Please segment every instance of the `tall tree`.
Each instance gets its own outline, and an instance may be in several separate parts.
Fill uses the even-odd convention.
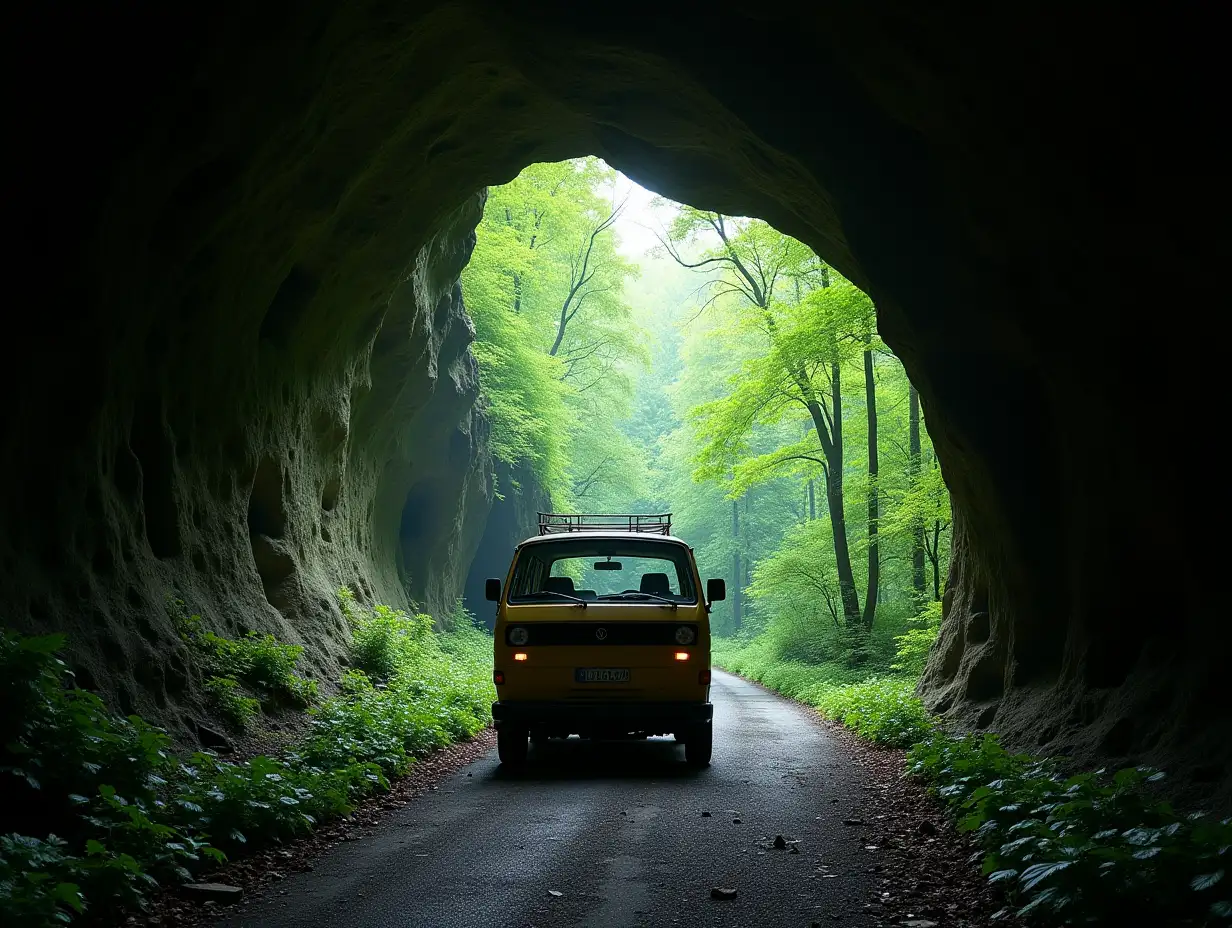
[[[739,631],[743,620],[741,591],[743,586],[743,574],[741,566],[740,535],[740,524],[738,500],[732,499],[731,504],[732,561],[732,575],[734,579],[732,594],[732,617],[734,630]]]
[[[745,363],[733,392],[722,400],[700,407],[696,416],[705,445],[699,457],[699,476],[722,479],[730,468],[734,472],[733,492],[741,492],[782,468],[809,464],[821,470],[825,486],[836,572],[845,621],[854,627],[863,622],[851,559],[844,498],[843,369],[853,354],[847,342],[871,309],[867,297],[847,282],[830,287],[832,272],[806,247],[759,221],[735,221],[716,213],[684,209],[662,242],[666,252],[684,267],[713,272],[707,306],[726,299],[735,303],[737,337],[759,339],[766,347],[766,355]],[[800,409],[812,424],[813,437],[747,460],[749,434],[757,425],[781,422],[789,407]],[[714,243],[697,259],[684,257],[679,245],[705,235]],[[803,300],[784,301],[782,289],[790,281],[789,293],[802,292]]]
[[[914,484],[919,478],[921,470],[921,442],[919,394],[913,383],[909,385],[909,447],[908,470],[909,480]],[[922,519],[917,518],[912,527],[912,545],[911,552],[912,574],[912,587],[917,598],[922,601],[925,597],[925,553],[924,524]]]
[[[878,477],[879,467],[877,407],[871,328],[864,336],[863,360],[867,417],[868,481],[867,504],[868,508],[867,539],[868,552],[867,585],[863,617],[865,626],[871,628],[874,622],[879,595],[880,567],[880,553],[878,541],[879,501]]]

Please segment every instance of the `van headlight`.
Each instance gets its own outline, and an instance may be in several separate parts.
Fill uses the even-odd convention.
[[[529,639],[529,633],[526,627],[516,626],[509,629],[507,633],[507,639],[509,643],[514,646],[521,646],[526,645]]]
[[[678,644],[687,645],[694,642],[696,635],[693,629],[689,626],[682,625],[677,628],[675,634],[675,639]]]

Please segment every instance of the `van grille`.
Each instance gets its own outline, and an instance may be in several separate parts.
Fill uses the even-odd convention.
[[[530,638],[524,644],[530,646],[568,646],[677,645],[676,632],[682,625],[691,629],[693,633],[691,640],[696,643],[699,625],[694,623],[641,622],[563,622],[559,623],[528,623],[519,627],[526,629]]]

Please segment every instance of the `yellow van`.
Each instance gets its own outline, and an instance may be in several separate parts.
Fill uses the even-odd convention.
[[[691,547],[671,534],[670,515],[587,515],[539,513],[539,534],[518,545],[504,585],[499,579],[486,580],[486,598],[497,603],[493,674],[499,699],[492,706],[501,763],[513,767],[526,762],[529,741],[554,737],[621,738],[671,734],[684,743],[686,762],[699,767],[711,763],[712,723],[709,613],[713,602],[726,598],[723,579],[706,580],[705,596]]]

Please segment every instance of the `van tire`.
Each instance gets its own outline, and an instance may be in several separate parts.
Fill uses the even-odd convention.
[[[684,746],[686,763],[691,766],[701,768],[710,765],[712,754],[713,730],[711,723],[697,726],[689,731]]]
[[[524,766],[527,760],[529,745],[529,732],[524,728],[518,728],[502,725],[497,728],[497,740],[498,756],[502,765],[513,768]]]

